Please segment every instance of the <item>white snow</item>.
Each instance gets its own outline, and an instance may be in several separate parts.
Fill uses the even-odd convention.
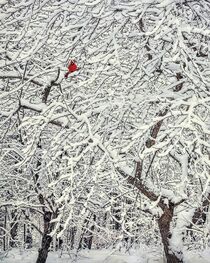
[[[164,258],[163,253],[161,248],[150,248],[142,244],[139,250],[131,250],[127,253],[116,250],[84,250],[77,255],[77,258],[73,252],[49,252],[48,258],[46,263],[69,263],[73,262],[82,263],[164,263],[166,262]],[[38,251],[34,250],[23,250],[13,249],[7,254],[3,255],[3,252],[0,252],[0,258],[1,262],[8,263],[31,263],[36,261]],[[185,263],[208,263],[210,256],[210,249],[202,251],[185,251],[184,256]]]

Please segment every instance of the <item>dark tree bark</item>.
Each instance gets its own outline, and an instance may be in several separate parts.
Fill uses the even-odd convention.
[[[17,222],[13,222],[11,225],[10,235],[10,239],[9,243],[10,247],[14,248],[15,246],[16,248],[16,244],[15,239],[17,235],[18,225],[18,223]]]
[[[11,219],[12,221],[10,225],[10,235],[9,246],[12,247],[12,248],[16,246],[16,244],[15,240],[17,236],[18,226],[18,222],[16,222],[18,218],[17,217],[17,211],[15,210],[14,209],[11,213]]]
[[[165,254],[167,262],[168,263],[181,263],[183,262],[181,258],[180,260],[169,248],[169,240],[171,237],[170,228],[170,224],[172,220],[173,216],[174,209],[174,205],[170,203],[169,207],[166,207],[162,215],[158,220],[158,224],[161,236]],[[182,259],[182,255],[180,251],[180,255]]]
[[[42,102],[46,104],[47,102],[47,100],[50,94],[51,90],[53,86],[58,86],[61,84],[56,83],[59,78],[60,74],[60,68],[58,68],[58,72],[56,78],[57,79],[51,80],[51,81],[49,85],[45,87],[44,91],[43,92]]]
[[[4,225],[3,229],[4,227],[3,245],[3,250],[6,251],[7,249],[7,240],[6,236],[7,222],[7,208],[5,207],[4,222],[3,226]]]
[[[41,186],[39,182],[39,169],[41,165],[41,163],[38,159],[37,164],[37,172],[33,174],[33,177],[35,185],[35,190],[37,194],[38,199],[40,203],[43,207],[42,206],[43,213],[43,217],[44,229],[42,238],[41,247],[39,250],[38,257],[36,263],[44,263],[46,262],[50,246],[52,241],[52,236],[51,238],[50,234],[54,228],[55,223],[51,223],[51,220],[55,218],[57,216],[57,212],[52,212],[47,210],[46,206],[47,198],[46,200],[40,191],[41,187]],[[40,144],[39,147],[41,147]]]
[[[112,212],[114,217],[113,221],[113,225],[114,229],[118,231],[119,230],[121,229],[121,224],[119,222],[121,218],[121,210],[119,209],[119,205],[117,200],[116,200],[113,205]],[[117,193],[112,193],[112,195],[114,198],[117,197]]]
[[[75,241],[75,237],[77,230],[78,229],[74,226],[75,227],[71,227],[69,231],[68,237],[68,241],[67,242],[70,247],[71,250],[74,249]]]
[[[51,223],[50,222],[52,218],[52,213],[48,211],[46,211],[43,216],[44,222],[44,231],[42,239],[41,248],[40,247],[38,257],[36,263],[45,263],[47,258],[49,249],[52,241],[52,237],[49,235],[53,228],[53,224]]]
[[[63,245],[63,240],[60,236],[58,239],[57,237],[55,243],[56,241],[56,252],[58,249],[62,249]],[[59,232],[60,232],[64,229],[63,228],[60,224],[59,228]]]
[[[95,224],[94,224],[96,220],[96,216],[94,213],[93,218],[93,222],[91,228],[90,226],[89,236],[87,240],[87,245],[88,249],[91,249],[92,248],[93,234],[95,228]]]
[[[84,245],[85,241],[84,243],[85,239],[84,241],[85,238],[84,237],[86,232],[84,228],[87,228],[88,227],[89,219],[90,218],[86,218],[84,221],[84,225],[82,229],[82,233],[80,237],[79,243],[77,251],[81,250],[83,247],[86,247],[85,243]]]

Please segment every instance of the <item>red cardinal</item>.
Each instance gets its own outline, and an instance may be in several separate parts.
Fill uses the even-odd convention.
[[[64,77],[67,78],[69,74],[78,70],[78,68],[75,62],[73,61],[71,61],[68,67],[68,71],[69,72],[65,73]]]

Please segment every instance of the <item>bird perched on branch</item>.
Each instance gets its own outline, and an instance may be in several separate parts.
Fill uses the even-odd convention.
[[[71,60],[69,65],[68,68],[68,72],[65,73],[64,77],[67,78],[68,78],[69,74],[74,72],[78,70],[78,69],[77,65],[74,60]]]

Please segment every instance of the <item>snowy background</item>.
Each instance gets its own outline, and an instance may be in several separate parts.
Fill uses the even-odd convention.
[[[46,263],[69,263],[73,262],[84,263],[162,263],[166,262],[163,256],[160,255],[160,250],[148,248],[149,247],[142,246],[140,250],[133,250],[128,253],[124,253],[117,251],[100,250],[84,251],[75,257],[75,255],[73,252],[69,254],[65,254],[53,252],[50,252]],[[9,263],[28,263],[35,262],[37,255],[37,251],[32,250],[28,251],[22,251],[13,249],[15,250],[8,253],[2,262]],[[185,257],[186,263],[208,263],[210,255],[210,250],[206,250],[199,253],[198,251],[196,252],[185,253]]]
[[[0,227],[0,253],[2,262],[34,262],[38,263],[67,262],[78,259],[78,262],[153,262],[181,263],[209,261],[210,233],[210,47],[210,0],[4,0],[0,0]]]

